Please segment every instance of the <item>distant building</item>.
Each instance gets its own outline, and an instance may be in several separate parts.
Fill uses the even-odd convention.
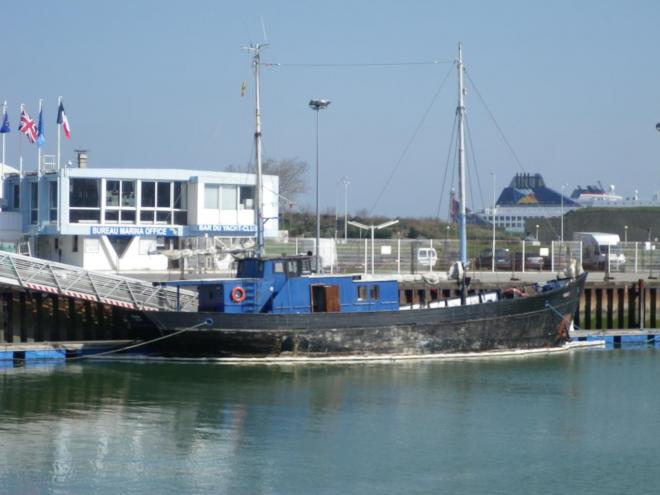
[[[503,189],[496,203],[495,213],[494,217],[496,226],[511,232],[525,233],[525,220],[536,218],[558,217],[563,213],[579,208],[580,204],[571,199],[564,196],[562,202],[562,195],[546,186],[542,176],[538,174],[516,174],[508,186]],[[477,214],[478,217],[487,222],[492,224],[493,214],[492,208],[488,208]]]

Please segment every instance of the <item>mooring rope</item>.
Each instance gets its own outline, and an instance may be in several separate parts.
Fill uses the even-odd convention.
[[[73,356],[65,359],[69,361],[84,359],[95,358],[138,348],[163,340],[174,337],[182,333],[204,326],[210,326],[214,323],[212,318],[206,318],[203,322],[183,329],[170,334],[158,337],[147,341],[141,342],[117,349],[94,354],[77,356]]]
[[[563,320],[567,319],[566,318],[563,314],[558,311],[553,305],[551,305],[549,301],[545,301],[545,307],[550,309],[558,316]],[[580,330],[580,328],[572,319],[571,323],[573,324],[574,329],[579,330]]]
[[[70,361],[95,358],[138,348],[163,340],[174,337],[185,332],[204,326],[210,326],[214,323],[212,318],[207,318],[202,322],[197,324],[183,329],[167,335],[162,336],[146,341],[133,344],[120,348],[93,354],[69,357],[65,357],[65,361]],[[14,358],[13,361],[18,362],[24,362],[27,360]],[[32,361],[46,361],[50,359],[35,359]]]

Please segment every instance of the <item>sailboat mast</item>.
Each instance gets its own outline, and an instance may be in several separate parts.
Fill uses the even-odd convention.
[[[464,98],[465,94],[463,77],[464,75],[464,70],[462,54],[462,43],[459,42],[457,67],[458,71],[458,104],[457,108],[458,126],[458,153],[459,207],[458,211],[459,243],[459,259],[464,267],[467,263],[467,245],[466,222],[466,204],[465,149],[464,121],[465,113]]]
[[[254,52],[253,63],[255,82],[255,120],[256,120],[254,137],[255,141],[256,159],[255,219],[257,231],[256,248],[256,255],[261,257],[264,253],[264,240],[263,229],[264,225],[263,214],[263,197],[262,174],[262,142],[260,104],[260,50],[266,46],[265,44],[257,44],[249,48]]]

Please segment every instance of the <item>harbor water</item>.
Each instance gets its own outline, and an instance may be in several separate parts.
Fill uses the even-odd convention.
[[[140,494],[144,493],[349,494],[447,493],[452,494],[614,494],[659,493],[660,481],[656,468],[660,452],[660,350],[646,348],[626,350],[582,350],[553,355],[461,361],[335,365],[246,366],[193,363],[82,361],[54,366],[41,365],[0,368],[0,494]]]

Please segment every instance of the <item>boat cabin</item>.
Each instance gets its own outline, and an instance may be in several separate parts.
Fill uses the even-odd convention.
[[[399,310],[398,284],[396,280],[364,280],[358,275],[321,275],[313,274],[311,268],[311,256],[284,256],[273,257],[246,258],[238,261],[237,278],[222,279],[173,281],[166,284],[177,286],[197,286],[199,295],[199,311],[231,313],[264,313],[297,314],[329,312],[355,312]]]

